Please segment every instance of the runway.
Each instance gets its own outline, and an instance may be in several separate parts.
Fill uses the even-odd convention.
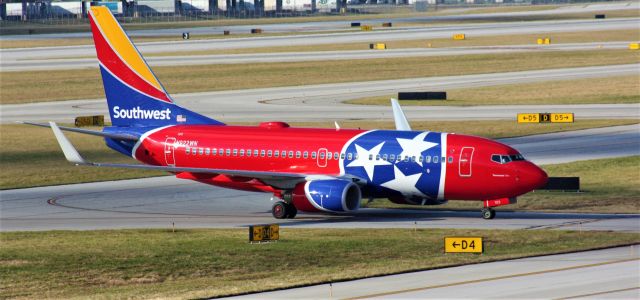
[[[538,33],[610,30],[640,29],[640,18],[613,18],[602,20],[564,20],[521,22],[510,23],[506,27],[504,23],[483,23],[467,25],[443,25],[430,27],[412,28],[403,28],[365,32],[356,31],[340,33],[314,34],[303,35],[260,37],[219,39],[137,43],[136,46],[143,55],[151,53],[203,51],[214,50],[310,45],[356,43],[366,43],[401,40],[449,38],[456,33],[465,33],[468,37],[494,35],[533,34]],[[7,62],[32,59],[95,57],[94,45],[76,46],[0,49],[0,57]]]
[[[270,223],[274,221],[270,211],[272,204],[269,200],[270,194],[244,192],[215,187],[179,179],[170,176],[142,179],[54,186],[0,191],[0,231],[40,230],[79,230],[133,228],[169,228],[173,222],[180,228],[244,227],[250,224]],[[606,230],[640,232],[640,215],[507,212],[498,212],[496,219],[489,221],[481,219],[478,211],[405,210],[363,209],[353,215],[326,215],[300,214],[295,220],[279,220],[281,226],[335,228],[395,228],[399,227],[440,228],[518,229],[547,229]],[[520,150],[528,158],[537,163],[554,162],[564,162],[605,157],[640,155],[640,124],[578,131],[561,134],[547,134],[504,140]],[[550,143],[554,145],[553,151],[546,150]],[[77,171],[82,172],[84,167],[78,167]]]
[[[640,291],[640,271],[640,262],[639,245],[601,250],[509,260],[395,275],[333,283],[331,287],[327,284],[233,297],[232,299],[318,299],[326,298],[349,299],[482,299],[493,298],[516,299],[560,299],[581,298],[616,299],[637,299]]]
[[[400,91],[442,90],[522,83],[629,75],[637,75],[640,64],[554,69],[514,72],[419,78],[298,86],[182,94],[172,95],[180,105],[223,122],[252,122],[277,120],[290,121],[323,121],[369,119],[392,120],[391,106],[357,105],[344,104],[342,101],[364,97],[394,94]],[[640,117],[640,104],[587,104],[583,105],[497,105],[475,106],[411,106],[404,109],[409,120],[485,120],[505,119],[514,120],[518,112],[574,112],[576,119],[597,118],[629,118],[634,119]],[[51,121],[72,123],[75,117],[81,115],[107,115],[106,100],[75,100],[12,105],[0,105],[1,123],[8,124],[18,121],[29,121],[42,122]]]
[[[519,45],[497,46],[438,48],[417,48],[377,50],[320,51],[314,52],[295,52],[271,53],[212,55],[160,56],[150,56],[145,59],[152,66],[176,66],[218,64],[243,64],[289,62],[350,60],[416,57],[447,56],[515,53],[536,52],[602,50],[627,49],[629,42],[601,42],[599,43],[579,43],[544,45]],[[96,58],[63,58],[61,59],[41,59],[8,61],[4,59],[0,60],[0,69],[4,72],[45,70],[67,70],[89,68],[97,68],[98,64]]]

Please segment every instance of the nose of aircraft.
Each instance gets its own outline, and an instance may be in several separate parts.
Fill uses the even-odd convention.
[[[520,175],[520,180],[522,187],[528,191],[539,189],[545,186],[548,180],[548,176],[545,171],[536,165],[528,161],[519,171]]]

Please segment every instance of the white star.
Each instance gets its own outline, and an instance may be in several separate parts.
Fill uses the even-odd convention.
[[[400,156],[402,157],[407,156],[412,157],[416,157],[416,162],[422,167],[422,162],[418,158],[423,154],[421,153],[437,145],[437,143],[428,142],[424,140],[429,132],[423,132],[418,135],[412,139],[407,139],[397,138],[398,143],[399,143],[403,150]]]
[[[384,183],[381,186],[394,190],[398,191],[404,195],[416,195],[420,196],[424,195],[420,190],[416,188],[416,184],[420,177],[421,177],[422,173],[419,173],[407,176],[394,164],[394,173],[395,177],[394,179]]]
[[[370,180],[373,180],[375,166],[382,165],[391,165],[388,161],[380,159],[377,160],[376,157],[379,153],[385,142],[383,142],[369,150],[367,150],[356,144],[355,146],[357,153],[356,159],[347,165],[347,167],[364,167],[365,170]]]

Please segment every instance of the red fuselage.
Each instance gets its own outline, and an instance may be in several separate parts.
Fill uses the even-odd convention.
[[[369,131],[346,129],[328,129],[292,128],[282,122],[268,122],[256,127],[248,126],[182,125],[163,127],[146,134],[133,149],[135,158],[147,164],[168,166],[309,174],[314,176],[323,175],[338,177],[346,174],[361,178],[364,185],[362,194],[371,197],[388,197],[396,202],[418,204],[423,200],[487,200],[519,196],[545,184],[547,176],[539,167],[524,159],[515,149],[495,141],[473,136],[438,133],[423,133],[427,142],[431,136],[434,142],[424,151],[420,151],[418,157],[405,155],[407,144],[399,145],[400,136],[409,141],[421,132],[383,131]],[[271,192],[279,197],[284,190],[294,188],[282,182],[275,184],[266,180],[206,174],[178,173],[178,177],[241,190]],[[402,182],[392,186],[386,183],[411,174],[419,176],[421,181],[413,181],[416,188],[402,189]],[[357,151],[351,145],[360,145],[366,150],[382,143],[377,154],[357,158],[363,162],[356,162]],[[393,176],[394,164],[401,173]],[[366,165],[368,160],[373,165],[368,173]]]

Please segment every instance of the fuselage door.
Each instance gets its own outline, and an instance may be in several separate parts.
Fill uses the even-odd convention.
[[[175,166],[175,150],[176,138],[171,137],[167,137],[165,141],[164,148],[164,153],[166,164],[169,166]]]
[[[327,159],[328,151],[326,148],[322,148],[318,150],[317,161],[317,165],[320,167],[326,167],[327,165]]]
[[[459,167],[459,176],[462,177],[471,177],[472,175],[472,161],[473,157],[474,149],[473,147],[463,147],[460,152]]]

